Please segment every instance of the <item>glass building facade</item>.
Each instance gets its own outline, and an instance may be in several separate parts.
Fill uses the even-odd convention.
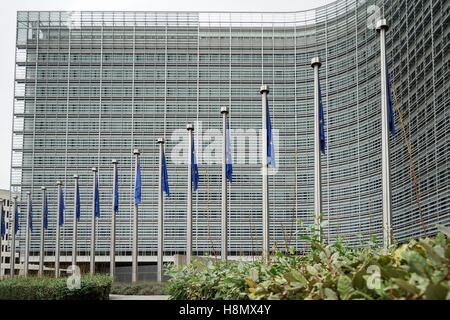
[[[70,255],[72,234],[74,174],[78,174],[81,192],[81,220],[78,224],[79,256],[89,255],[92,206],[92,166],[99,166],[101,214],[98,224],[97,253],[106,258],[109,250],[112,182],[112,159],[119,159],[120,211],[117,216],[117,251],[124,261],[131,261],[134,163],[133,148],[141,148],[142,198],[139,213],[139,248],[142,259],[151,261],[156,256],[158,195],[158,137],[165,136],[171,196],[165,203],[165,252],[168,256],[185,251],[187,166],[171,160],[171,151],[177,142],[171,139],[173,132],[191,122],[196,124],[196,144],[199,151],[208,147],[208,136],[202,132],[221,129],[220,106],[229,106],[234,152],[233,181],[229,188],[229,249],[232,256],[259,254],[262,246],[261,185],[260,163],[250,156],[239,159],[238,147],[251,148],[252,140],[241,146],[238,141],[250,130],[258,131],[261,126],[261,98],[259,90],[262,83],[270,86],[269,102],[273,128],[278,130],[278,174],[270,176],[270,242],[281,249],[293,245],[300,251],[309,247],[299,236],[306,231],[297,223],[300,218],[306,226],[313,223],[314,162],[313,141],[313,70],[309,62],[317,55],[322,61],[320,76],[325,114],[327,152],[322,158],[323,219],[329,221],[324,230],[324,238],[332,242],[339,236],[354,247],[368,242],[372,234],[382,239],[380,51],[379,35],[370,23],[378,9],[390,26],[387,35],[387,58],[392,81],[397,134],[391,138],[392,220],[394,239],[400,241],[435,232],[436,223],[450,225],[450,4],[447,0],[391,1],[340,0],[310,11],[282,13],[206,12],[18,12],[12,150],[11,191],[21,192],[22,211],[19,247],[24,243],[26,191],[31,191],[34,204],[34,226],[40,224],[41,186],[47,186],[50,213],[46,244],[47,252],[54,251],[57,202],[56,180],[63,180],[66,200],[65,224],[62,228],[62,254]],[[199,152],[200,189],[194,195],[193,249],[197,254],[220,253],[221,163],[206,163]],[[30,243],[35,256],[39,250],[39,232],[36,226]]]

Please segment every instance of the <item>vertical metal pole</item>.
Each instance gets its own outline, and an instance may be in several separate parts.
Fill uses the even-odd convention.
[[[269,200],[268,191],[269,187],[268,184],[268,158],[267,151],[268,147],[267,134],[267,96],[269,92],[269,88],[268,85],[262,85],[260,89],[262,100],[262,124],[261,145],[262,159],[261,163],[262,167],[261,174],[262,172],[262,217],[263,227],[262,234],[263,238],[262,249],[262,253],[265,264],[269,263],[270,253],[269,224]]]
[[[59,179],[56,184],[57,184],[58,188],[58,194],[57,199],[58,203],[57,208],[58,208],[56,216],[56,239],[55,264],[55,277],[58,278],[60,273],[59,271],[60,267],[60,232],[59,215],[61,208],[61,199],[62,183]]]
[[[115,274],[115,253],[116,231],[116,213],[114,209],[115,195],[116,191],[117,192],[115,183],[117,174],[117,167],[118,161],[114,159],[112,160],[113,168],[113,181],[112,179],[113,185],[112,201],[111,230],[111,234],[110,255],[110,275],[114,280]]]
[[[75,266],[77,262],[77,210],[77,193],[79,177],[77,174],[73,175],[73,176],[75,184],[74,185],[74,205],[73,222],[73,226],[72,257],[72,266]]]
[[[91,169],[93,173],[93,178],[92,199],[92,206],[91,227],[91,238],[90,259],[90,273],[92,276],[95,272],[95,258],[96,236],[96,230],[95,201],[95,189],[97,178],[97,167],[94,167]]]
[[[221,259],[226,262],[228,255],[228,201],[227,180],[226,173],[227,151],[226,143],[227,135],[227,119],[229,111],[228,107],[224,106],[225,107],[221,107],[222,121],[222,128],[223,126],[222,135],[222,142],[223,140],[222,149],[222,200],[221,223]]]
[[[164,243],[164,198],[162,184],[163,183],[162,178],[162,165],[164,150],[164,138],[159,138],[157,141],[160,147],[159,164],[159,176],[158,195],[159,199],[158,204],[158,236],[157,259],[157,281],[160,282],[162,281],[163,271],[163,265]]]
[[[18,196],[14,194],[13,199],[13,210],[14,211],[10,212],[10,217],[12,217],[12,222],[10,223],[11,237],[11,245],[10,266],[10,273],[11,277],[15,277],[15,255],[16,251],[15,244],[15,238],[16,234],[15,233],[16,215],[15,215],[17,208],[17,200]]]
[[[26,233],[25,244],[24,265],[24,271],[23,273],[26,278],[28,276],[29,264],[29,256],[30,236],[30,231],[31,231],[29,226],[30,222],[30,212],[31,196],[31,192],[27,191],[27,206],[26,227]]]
[[[380,46],[381,68],[381,99],[382,135],[382,190],[383,212],[383,239],[384,249],[391,245],[392,241],[391,228],[391,197],[390,174],[389,136],[388,122],[389,123],[387,108],[388,108],[387,75],[386,48],[386,31],[389,29],[385,19],[382,19],[377,22],[377,26],[376,28],[380,35]]]
[[[38,276],[43,276],[44,266],[44,254],[45,250],[44,245],[45,237],[44,216],[44,212],[46,193],[46,187],[42,186],[41,188],[42,192],[42,197],[41,214],[40,235],[40,247],[39,264]]]
[[[320,241],[321,239],[321,229],[322,199],[321,176],[321,166],[320,133],[320,122],[319,111],[320,107],[319,92],[319,70],[321,63],[319,57],[316,57],[311,60],[311,66],[314,70],[314,208],[316,231]]]
[[[134,203],[133,229],[133,239],[132,262],[132,282],[137,282],[138,278],[138,204]],[[133,154],[134,152],[135,158],[135,174],[136,176],[138,166],[138,162],[140,153],[140,149],[134,149]]]
[[[190,122],[186,127],[188,134],[188,151],[187,153],[188,163],[187,182],[188,180],[187,191],[188,189],[187,198],[187,241],[186,258],[186,262],[188,265],[191,261],[192,249],[192,187],[193,189],[192,182],[192,141],[194,126]]]

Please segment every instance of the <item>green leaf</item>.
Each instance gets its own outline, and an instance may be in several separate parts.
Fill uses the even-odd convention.
[[[337,296],[336,292],[329,288],[325,288],[324,291],[326,301],[327,300],[338,300],[338,296]]]
[[[439,224],[435,227],[437,227],[437,230],[444,234],[449,238],[450,238],[450,227],[448,227],[443,225],[439,225]]]
[[[402,279],[393,279],[394,283],[396,284],[402,289],[411,294],[416,295],[420,293],[420,290],[416,287],[408,282]]]
[[[447,245],[445,249],[444,248],[445,253],[445,257],[448,259],[450,259],[450,245]]]
[[[442,262],[444,260],[439,255],[433,248],[433,247],[428,244],[426,240],[421,239],[419,242],[421,246],[425,249],[428,258],[430,258],[434,262],[438,264]]]
[[[292,278],[296,282],[303,284],[305,287],[308,283],[308,282],[306,278],[298,271],[294,269],[288,273]]]
[[[304,235],[302,236],[300,236],[299,239],[301,240],[308,241],[308,242],[312,240],[312,238],[308,236]]]
[[[434,284],[430,283],[427,288],[425,292],[425,298],[428,300],[445,300],[448,294],[449,290],[440,284]]]
[[[320,224],[320,226],[322,229],[325,228],[329,225],[329,220],[323,220]]]
[[[340,275],[338,279],[337,286],[337,291],[338,291],[341,298],[342,299],[348,299],[353,290],[351,278],[346,275]]]
[[[433,247],[434,250],[438,256],[442,258],[441,260],[445,261],[446,257],[445,256],[445,252],[444,248],[440,245],[437,245]]]
[[[256,288],[257,286],[256,282],[252,279],[250,278],[246,278],[245,281],[246,285],[250,288]]]
[[[318,274],[318,272],[316,268],[310,265],[307,265],[306,268],[309,273],[314,276]]]
[[[402,252],[402,256],[407,262],[409,266],[411,271],[416,273],[420,275],[425,275],[425,267],[426,263],[425,259],[417,252],[415,251],[405,251],[407,252]]]
[[[364,269],[359,270],[361,271],[356,272],[353,278],[352,285],[353,283],[353,287],[360,289],[366,289],[367,287],[367,283],[363,276],[366,275],[366,270]]]
[[[355,297],[359,296],[367,300],[374,300],[374,298],[367,294],[359,290],[355,290],[352,296]]]
[[[380,269],[382,277],[387,278],[402,278],[406,276],[407,276],[408,273],[397,267],[389,266],[390,265],[382,267]]]

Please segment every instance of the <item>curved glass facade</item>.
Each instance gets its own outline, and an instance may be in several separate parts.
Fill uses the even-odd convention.
[[[393,237],[400,241],[435,231],[435,223],[450,224],[450,146],[449,71],[450,3],[444,0],[405,1],[370,1],[340,0],[310,11],[285,13],[165,12],[18,12],[11,182],[13,191],[22,191],[22,204],[26,201],[25,191],[32,191],[36,226],[40,218],[40,185],[48,186],[50,217],[46,248],[54,251],[54,230],[56,222],[56,180],[63,179],[66,190],[66,223],[62,229],[62,246],[70,255],[73,211],[73,173],[80,176],[82,218],[78,225],[80,255],[88,254],[91,210],[91,166],[99,166],[101,202],[97,249],[99,256],[108,254],[112,179],[111,159],[119,159],[120,212],[118,216],[117,248],[124,261],[130,261],[132,216],[133,147],[142,150],[142,203],[140,207],[140,254],[152,261],[156,251],[157,229],[158,137],[165,135],[171,195],[165,204],[165,253],[169,255],[185,250],[186,239],[186,166],[170,160],[176,142],[172,134],[190,121],[195,121],[200,178],[199,190],[194,195],[193,248],[198,253],[220,251],[221,166],[202,159],[202,151],[208,148],[211,132],[221,127],[220,106],[230,106],[230,126],[233,130],[234,176],[229,191],[229,250],[232,255],[259,254],[262,245],[261,182],[259,156],[241,156],[239,149],[251,150],[261,123],[261,83],[270,85],[269,102],[273,128],[278,130],[278,174],[269,177],[270,197],[271,243],[282,249],[290,245],[302,250],[309,246],[297,236],[305,231],[296,223],[299,218],[307,225],[313,222],[314,158],[313,149],[313,70],[309,62],[317,55],[322,61],[320,75],[325,113],[327,152],[322,158],[322,180],[324,219],[330,221],[323,234],[330,242],[341,236],[352,245],[366,243],[373,234],[382,240],[381,171],[381,116],[379,36],[371,24],[378,10],[391,27],[387,33],[387,58],[392,77],[398,134],[390,139],[391,153]],[[32,248],[38,252],[39,236],[37,230],[32,237]],[[25,224],[24,209],[20,221]]]

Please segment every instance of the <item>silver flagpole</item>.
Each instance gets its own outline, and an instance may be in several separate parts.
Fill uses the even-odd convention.
[[[112,204],[111,229],[111,234],[110,255],[110,275],[114,280],[115,274],[115,252],[116,232],[116,214],[114,209],[115,197],[115,193],[117,192],[115,183],[117,174],[117,167],[118,161],[115,159],[112,160],[113,168],[113,183]]]
[[[269,92],[269,88],[268,85],[261,85],[260,92],[262,96],[262,132],[261,136],[262,158],[262,213],[263,230],[262,231],[263,235],[262,252],[263,258],[266,264],[269,262],[270,254],[269,224],[269,196],[268,192],[269,188],[268,183],[268,161],[267,150],[268,146],[267,135],[267,96]]]
[[[322,231],[320,226],[321,222],[322,204],[321,172],[321,161],[320,138],[320,120],[319,111],[320,107],[319,92],[319,69],[321,65],[320,57],[316,57],[311,60],[311,66],[314,70],[314,208],[316,231],[320,241]]]
[[[186,127],[188,132],[188,170],[187,179],[188,183],[187,190],[188,190],[187,197],[187,241],[186,258],[186,262],[188,265],[191,261],[192,249],[192,137],[194,128],[193,124],[189,123]]]
[[[73,176],[75,184],[74,185],[74,205],[73,222],[73,226],[72,257],[72,266],[75,266],[77,262],[77,210],[77,193],[79,177],[77,174],[73,175]]]
[[[160,147],[159,176],[159,184],[158,189],[159,193],[158,210],[158,237],[157,260],[157,281],[160,282],[162,281],[163,272],[164,236],[164,198],[162,184],[163,183],[162,176],[162,165],[164,149],[164,138],[159,138],[157,141]]]
[[[46,187],[42,186],[41,188],[42,192],[42,198],[41,215],[40,236],[40,245],[39,266],[38,276],[43,276],[44,266],[44,244],[45,238],[44,217],[44,210],[45,204],[44,206],[46,194]]]
[[[92,200],[92,206],[91,227],[91,238],[90,259],[90,273],[92,276],[95,272],[95,254],[96,232],[96,226],[95,205],[96,207],[95,200],[95,189],[97,177],[97,169],[98,168],[94,167],[91,169],[93,173],[93,179]]]
[[[15,231],[16,217],[15,213],[17,209],[17,200],[18,196],[14,194],[13,199],[14,199],[13,204],[13,212],[10,212],[10,217],[12,217],[12,220],[10,224],[11,236],[11,244],[10,269],[10,273],[11,277],[15,277],[15,255],[16,251],[15,244]]]
[[[381,106],[382,128],[382,190],[383,212],[383,239],[384,249],[391,245],[392,241],[391,228],[391,197],[390,174],[389,136],[388,124],[389,122],[387,109],[388,105],[387,78],[386,46],[386,31],[389,29],[385,19],[382,19],[377,22],[376,28],[380,35],[380,45],[381,67]]]
[[[30,220],[30,210],[31,196],[31,192],[27,191],[27,207],[26,228],[26,234],[25,245],[24,266],[24,277],[28,276],[29,264],[29,256],[30,236],[30,230],[29,226]]]
[[[222,151],[222,200],[221,223],[221,258],[223,261],[227,261],[228,251],[228,218],[227,220],[228,212],[228,203],[227,180],[226,174],[227,150],[226,142],[227,136],[227,119],[229,111],[228,107],[223,106],[220,111],[222,115],[222,125],[223,129],[222,134],[223,138]]]
[[[61,199],[62,183],[59,179],[56,184],[57,184],[58,188],[58,194],[57,198],[58,200],[58,204],[57,206],[58,208],[56,216],[56,243],[55,262],[55,277],[59,277],[60,271],[59,273],[60,265],[60,231],[59,216],[61,208]]]
[[[132,282],[137,282],[138,278],[138,204],[134,203],[133,229],[133,238],[132,261]],[[135,175],[136,177],[138,166],[138,162],[140,153],[140,149],[134,149],[133,154],[134,152],[135,158]]]

